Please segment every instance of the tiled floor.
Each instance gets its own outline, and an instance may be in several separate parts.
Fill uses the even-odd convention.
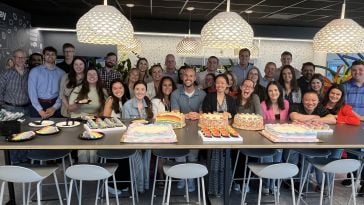
[[[338,205],[342,205],[347,204],[351,193],[351,189],[342,186],[338,180],[335,184],[334,197],[333,204]],[[82,204],[95,204],[96,183],[84,183],[83,199]],[[43,189],[43,196],[45,200],[41,203],[47,205],[59,204],[59,201],[55,200],[51,201],[46,201],[50,198],[56,198],[56,189],[52,186],[45,186]],[[174,187],[172,192],[174,196],[172,197],[171,202],[173,204],[186,204],[183,196],[183,192]],[[281,190],[280,205],[292,205],[290,190],[282,188]],[[143,205],[150,204],[151,194],[151,189],[145,193],[139,194],[139,204]],[[314,205],[319,204],[319,193],[313,193],[308,196],[306,200],[306,204]],[[240,204],[241,194],[240,192],[233,191],[231,195],[231,204],[233,205]],[[16,185],[15,188],[17,205],[22,203],[21,185]],[[249,193],[247,200],[248,204],[257,204],[257,193]],[[263,196],[261,201],[265,204],[274,204],[274,196]],[[223,199],[218,197],[210,197],[211,203],[213,205],[223,205]],[[154,204],[161,204],[163,189],[157,189],[158,196],[154,199]],[[120,198],[120,204],[125,205],[133,204],[131,198]],[[356,199],[358,205],[364,204],[364,197],[360,197]],[[191,194],[191,201],[197,200],[196,192]],[[71,204],[77,204],[76,195],[74,191],[73,196],[73,200]],[[3,159],[3,152],[0,152],[0,164],[4,164]],[[6,189],[4,199],[4,203],[8,201],[8,193]],[[110,204],[116,204],[115,199],[111,197]],[[64,186],[61,185],[61,192],[64,197]],[[62,176],[60,172],[58,179],[62,181]],[[53,182],[53,177],[46,181]],[[325,204],[329,204],[329,200],[325,200]],[[104,201],[98,204],[106,204]],[[254,190],[254,186],[250,189]],[[36,205],[36,202],[31,203]]]

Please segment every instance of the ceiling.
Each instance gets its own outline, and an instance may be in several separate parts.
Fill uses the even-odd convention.
[[[252,25],[296,26],[303,27],[322,27],[330,21],[340,16],[341,7],[343,0],[231,0],[231,10],[238,13]],[[165,26],[162,22],[187,22],[191,13],[185,9],[188,7],[195,7],[195,10],[191,12],[192,26],[196,24],[200,27],[219,12],[226,11],[226,0],[108,0],[108,4],[116,7],[128,18],[132,17],[132,23],[138,24],[136,31],[143,30],[143,25],[148,26],[148,22],[153,22],[153,26],[161,27]],[[74,28],[78,19],[95,5],[103,4],[103,0],[3,0],[4,3],[32,14],[32,27],[45,27]],[[354,20],[364,26],[364,0],[346,0],[346,17]],[[129,3],[136,5],[130,9],[125,5]],[[251,10],[254,12],[248,15],[243,11]]]

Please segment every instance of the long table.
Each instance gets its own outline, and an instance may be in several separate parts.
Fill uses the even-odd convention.
[[[0,150],[23,149],[67,149],[82,150],[91,149],[225,149],[226,155],[225,173],[231,169],[230,157],[229,159],[231,149],[254,148],[308,148],[312,149],[321,148],[364,148],[364,122],[359,126],[352,126],[344,124],[338,124],[332,127],[334,131],[333,135],[320,137],[322,142],[314,143],[273,143],[261,135],[256,131],[247,131],[236,129],[243,138],[243,142],[239,143],[204,143],[199,137],[197,133],[198,129],[197,121],[191,121],[187,120],[185,128],[175,129],[178,141],[177,143],[169,144],[139,144],[119,143],[123,133],[119,132],[107,133],[104,138],[99,140],[82,140],[77,137],[84,131],[82,125],[72,128],[61,128],[61,132],[55,135],[37,136],[33,140],[25,142],[18,143],[2,141],[0,145]],[[225,179],[225,193],[224,204],[229,204],[229,194],[228,185],[231,178],[227,173]],[[35,130],[36,128],[29,127],[26,120],[22,125],[22,131]],[[60,121],[63,119],[55,119],[55,121]]]

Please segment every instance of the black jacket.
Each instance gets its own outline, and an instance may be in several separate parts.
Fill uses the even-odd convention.
[[[202,109],[204,113],[212,113],[217,111],[217,93],[215,92],[213,93],[208,93],[205,98],[202,105]],[[233,117],[236,113],[236,103],[234,98],[230,96],[225,94],[225,97],[227,105],[227,112],[229,112],[232,116]]]

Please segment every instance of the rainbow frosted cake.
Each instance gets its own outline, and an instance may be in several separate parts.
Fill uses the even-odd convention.
[[[177,142],[177,138],[172,126],[173,125],[165,124],[149,124],[147,125],[135,123],[130,125],[127,130],[124,134],[121,140],[122,142],[131,143],[172,143]]]
[[[239,113],[234,116],[233,127],[240,129],[249,130],[260,130],[264,129],[264,123],[263,118],[261,115],[253,114],[247,114]]]
[[[170,124],[174,127],[172,128],[181,128],[185,126],[185,117],[183,113],[177,112],[162,112],[157,114],[155,121],[158,124]]]
[[[59,131],[58,127],[54,126],[47,126],[45,127],[44,127],[36,131],[37,134],[51,134],[59,132]]]
[[[14,134],[12,138],[10,139],[13,141],[21,141],[26,140],[34,136],[36,134],[32,131],[26,131],[28,132],[23,132],[18,134]]]
[[[265,128],[262,132],[263,135],[269,139],[274,142],[318,142],[317,133],[315,130],[296,124],[267,124],[266,123]]]
[[[205,113],[200,115],[198,127],[225,127],[229,125],[228,121],[230,113]]]

